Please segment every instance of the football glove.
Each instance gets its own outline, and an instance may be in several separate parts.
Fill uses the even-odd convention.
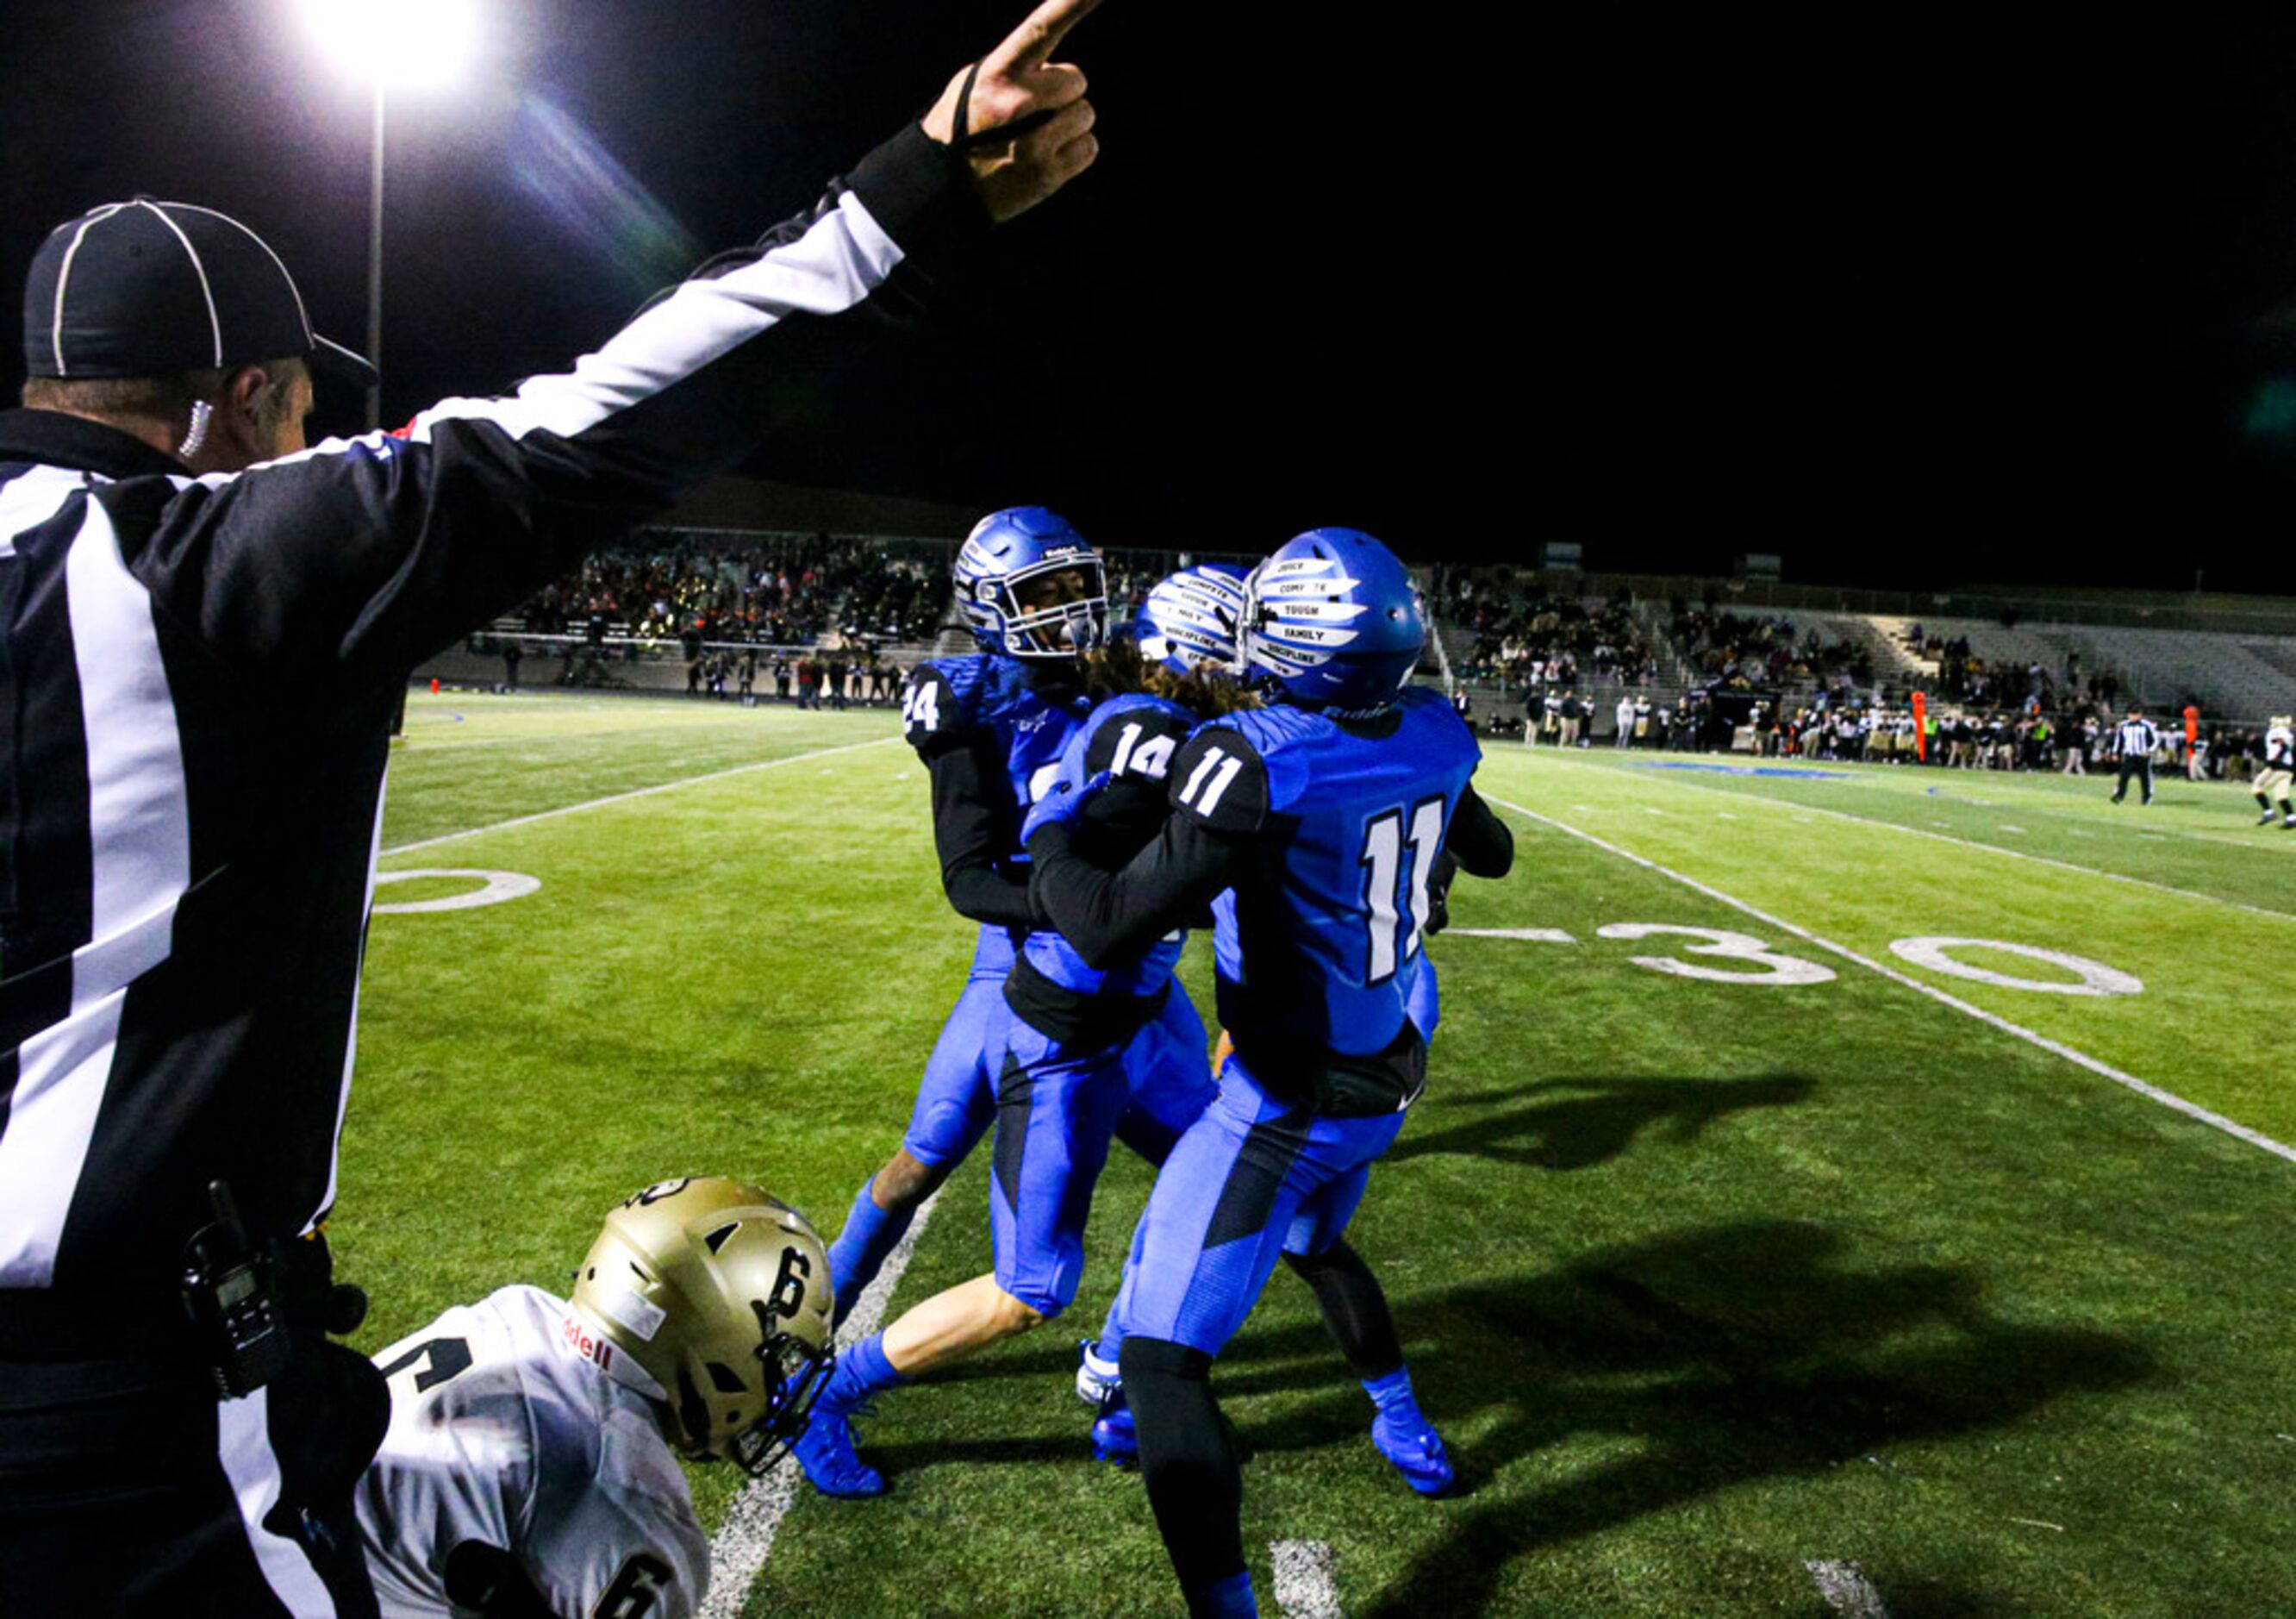
[[[1428,886],[1429,915],[1423,931],[1428,935],[1437,934],[1449,925],[1448,894],[1451,884],[1460,868],[1458,861],[1446,850],[1439,853],[1431,872]]]
[[[1082,815],[1091,800],[1106,788],[1111,779],[1111,772],[1104,770],[1095,775],[1081,789],[1073,789],[1065,782],[1059,783],[1032,807],[1023,823],[1021,842],[1024,848],[1043,827],[1057,823],[1069,824]]]

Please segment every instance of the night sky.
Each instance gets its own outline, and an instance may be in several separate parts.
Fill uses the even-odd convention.
[[[955,276],[936,330],[843,382],[750,468],[761,475],[982,506],[1042,500],[1100,539],[1259,549],[1319,522],[1366,526],[1412,555],[1527,559],[1540,539],[1583,541],[1590,568],[1724,571],[1740,551],[1783,552],[1789,579],[1926,588],[1976,579],[2112,583],[2296,591],[2286,536],[2296,483],[2296,21],[2042,22],[1872,12],[1823,23],[1632,7],[1551,18],[1529,11],[1355,8],[1108,0],[1063,53],[1091,72],[1104,149],[1099,167]],[[394,104],[386,275],[385,414],[397,421],[446,392],[493,391],[599,341],[656,286],[790,213],[1019,19],[1024,0],[491,0],[486,56],[461,87]],[[12,289],[50,225],[138,190],[224,208],[264,232],[297,273],[322,330],[363,341],[367,103],[311,46],[291,0],[4,0],[0,23],[0,283]],[[356,424],[346,399],[321,424]]]

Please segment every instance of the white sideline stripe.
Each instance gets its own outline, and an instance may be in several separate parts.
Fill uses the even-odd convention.
[[[1694,791],[1752,802],[1772,808],[1791,808],[1814,814],[1889,830],[2044,866],[2285,920],[2296,920],[2296,913],[2252,905],[2114,872],[2105,871],[2021,851],[1848,812],[1760,797],[1692,782],[1682,784]],[[2023,832],[2024,828],[2003,826],[2003,830]],[[1952,823],[1939,821],[1932,824],[1945,826]]]
[[[2165,832],[2139,834],[2158,841],[2165,839],[2214,842],[2245,849],[2276,850],[2286,854],[2296,854],[2296,848],[2238,835],[2171,827]],[[2112,825],[2110,819],[2092,816],[2038,800],[2029,800],[2020,806],[2024,813],[2045,816],[2061,823],[2078,823],[2087,828]],[[1895,767],[1881,766],[1857,769],[1851,779],[1857,786],[1874,787],[1888,779]],[[1946,801],[1997,808],[1996,801],[1949,796]],[[2060,828],[2069,835],[2088,835],[2067,824]],[[2058,776],[2062,773],[2038,772],[2030,773],[2040,777]],[[2102,776],[2079,777],[2092,782],[2106,779]],[[1593,762],[1580,760],[1566,760],[1561,762],[1578,764]]]
[[[707,1597],[698,1609],[698,1619],[737,1619],[772,1548],[781,1522],[794,1501],[802,1471],[793,1457],[788,1457],[766,1476],[750,1482],[734,1500],[710,1546],[710,1583]],[[839,1334],[843,1342],[857,1342],[879,1329],[893,1294],[938,1204],[938,1191],[920,1205],[907,1230],[887,1257],[878,1275],[858,1298]]]
[[[390,858],[467,838],[516,828],[562,817],[731,777],[865,749],[885,745],[900,738],[884,737],[864,743],[849,744],[748,764],[682,778],[480,826],[439,835],[382,851],[381,858]]]
[[[2296,1149],[2044,1035],[2026,1028],[1703,883],[1588,833],[1505,799],[1484,795],[1488,801],[1587,842],[1838,956],[2120,1085],[2187,1116],[2295,1163]]]
[[[1854,1561],[1808,1560],[1804,1566],[1812,1577],[1822,1599],[1833,1611],[1861,1619],[1888,1619],[1888,1610],[1878,1591]]]
[[[1329,1543],[1318,1541],[1277,1541],[1270,1543],[1275,1602],[1286,1619],[1343,1619],[1334,1574],[1334,1555]]]

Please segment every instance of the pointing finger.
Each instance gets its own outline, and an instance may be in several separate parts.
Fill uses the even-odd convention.
[[[983,61],[984,75],[1015,74],[1043,65],[1073,25],[1096,8],[1101,0],[1046,0]]]

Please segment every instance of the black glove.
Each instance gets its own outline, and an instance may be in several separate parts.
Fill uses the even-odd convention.
[[[1448,890],[1460,867],[1457,860],[1446,849],[1439,854],[1428,883],[1429,916],[1423,932],[1430,935],[1441,932],[1448,924]]]

